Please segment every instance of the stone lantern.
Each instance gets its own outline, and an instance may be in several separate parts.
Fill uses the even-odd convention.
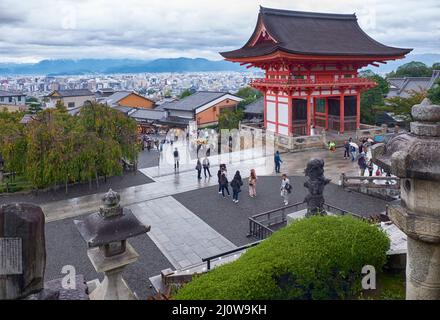
[[[122,277],[122,272],[126,266],[137,261],[138,255],[134,249],[127,241],[127,239],[150,231],[150,226],[143,225],[134,215],[131,210],[120,206],[120,198],[119,194],[110,189],[102,199],[103,203],[98,212],[91,214],[81,221],[76,220],[74,221],[81,235],[89,247],[88,256],[97,272],[103,272],[105,275],[103,282],[95,280],[89,284],[90,299],[95,300],[131,300],[136,298],[125,282]]]
[[[382,144],[373,146],[372,151],[374,163],[400,178],[401,188],[401,202],[389,206],[388,212],[390,219],[408,236],[407,245],[406,298],[410,300],[417,299],[440,299],[440,106],[431,104],[430,100],[426,99],[420,104],[412,107],[412,116],[415,121],[410,124],[412,132],[398,135],[391,139],[386,145]]]

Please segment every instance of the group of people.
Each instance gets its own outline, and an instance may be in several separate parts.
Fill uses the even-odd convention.
[[[235,204],[239,203],[239,195],[241,192],[244,184],[239,170],[236,171],[233,179],[229,182],[227,175],[227,171],[226,164],[221,164],[217,173],[218,183],[218,193],[222,195],[224,199],[225,197],[230,196],[229,185],[232,190],[232,199]],[[289,195],[292,191],[292,187],[286,174],[282,174],[280,193],[285,205],[288,205],[289,201]],[[247,180],[248,186],[249,197],[254,198],[257,196],[257,180],[258,180],[255,169],[251,169]],[[280,166],[282,162],[279,152],[277,151],[274,156],[275,168],[276,173],[280,173]],[[201,178],[201,167],[205,168],[198,159],[196,168],[198,171],[198,177]],[[207,158],[204,159],[209,161]]]

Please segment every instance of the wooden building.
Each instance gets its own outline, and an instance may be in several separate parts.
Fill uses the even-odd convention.
[[[153,109],[155,106],[155,102],[134,92],[128,91],[118,91],[103,99],[100,99],[102,103],[106,104],[113,107],[118,106],[129,107],[133,108],[146,109]]]
[[[269,131],[286,136],[299,135],[310,135],[312,126],[341,133],[345,131],[353,131],[360,128],[360,93],[377,85],[375,82],[367,78],[358,77],[358,70],[369,65],[377,66],[381,63],[402,58],[412,50],[386,46],[372,39],[361,29],[354,14],[333,14],[291,11],[265,8],[261,7],[256,27],[250,39],[241,49],[220,53],[226,60],[265,70],[265,77],[251,80],[251,86],[261,91],[264,95],[264,126]]]

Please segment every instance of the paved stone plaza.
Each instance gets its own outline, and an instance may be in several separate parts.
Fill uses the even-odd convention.
[[[248,230],[248,217],[265,211],[282,207],[283,203],[279,193],[280,175],[274,174],[273,153],[264,151],[260,148],[210,156],[212,178],[197,180],[195,161],[189,156],[187,161],[182,161],[179,172],[175,174],[172,161],[167,160],[175,147],[185,151],[184,143],[166,146],[161,157],[154,151],[141,153],[142,165],[136,175],[124,175],[127,187],[114,188],[120,193],[122,205],[130,208],[139,220],[146,225],[151,225],[151,230],[148,234],[128,240],[140,255],[139,260],[124,271],[124,277],[132,289],[142,298],[152,293],[148,278],[167,268],[182,269],[201,263],[203,258],[229,250],[256,240],[246,237]],[[46,239],[48,255],[47,268],[47,280],[62,277],[61,268],[65,265],[74,265],[78,274],[83,274],[87,281],[99,277],[87,257],[87,247],[74,226],[73,219],[97,211],[100,205],[103,189],[99,193],[61,198],[54,201],[46,197],[30,196],[0,197],[2,203],[16,201],[32,202],[41,205],[46,216]],[[281,155],[283,162],[280,172],[287,172],[293,185],[290,203],[303,201],[306,191],[303,186],[305,164],[312,158],[321,158],[325,160],[325,175],[333,181],[326,189],[326,203],[366,216],[384,211],[386,202],[369,196],[342,190],[338,185],[341,172],[358,176],[358,163],[343,159],[343,150],[339,149],[335,152],[322,150],[285,154]],[[247,183],[244,181],[239,204],[234,204],[230,197],[223,198],[218,192],[216,173],[220,163],[227,163],[229,180],[231,180],[236,170],[240,170],[244,179],[249,175],[250,169],[255,168],[258,176],[257,197],[253,199],[249,197]],[[129,177],[134,177],[135,184],[130,185]],[[144,178],[145,183],[138,184]]]

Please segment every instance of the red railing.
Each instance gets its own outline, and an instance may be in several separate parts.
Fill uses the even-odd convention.
[[[302,79],[276,79],[260,78],[256,78],[251,80],[251,85],[258,86],[274,85],[281,86],[295,86],[300,87],[309,86],[322,86],[329,85],[333,86],[338,85],[360,85],[358,84],[367,85],[371,85],[373,86],[377,84],[370,79],[366,78],[343,78],[336,80]]]

